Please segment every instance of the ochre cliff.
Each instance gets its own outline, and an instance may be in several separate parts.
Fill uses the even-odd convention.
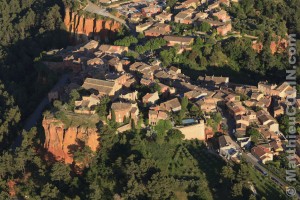
[[[110,20],[100,20],[89,18],[85,18],[84,16],[80,16],[76,13],[71,11],[70,9],[66,9],[65,11],[65,15],[64,22],[67,29],[67,30],[75,36],[76,40],[86,40],[90,38],[97,40],[108,40],[113,38],[115,34],[121,27],[121,25],[117,22]]]
[[[286,39],[278,37],[277,41],[271,41],[270,46],[271,54],[279,53],[283,53],[287,48],[288,46],[288,41]],[[252,47],[255,51],[259,53],[261,52],[263,48],[263,44],[261,42],[253,41],[252,46]]]
[[[45,135],[45,141],[44,146],[49,152],[53,154],[53,155],[56,160],[63,160],[67,163],[71,164],[73,161],[73,155],[69,152],[76,147],[81,146],[83,142],[85,146],[89,146],[92,151],[96,151],[99,145],[98,139],[99,137],[96,129],[79,127],[71,127],[65,128],[63,123],[56,119],[43,119],[42,125],[44,129]]]

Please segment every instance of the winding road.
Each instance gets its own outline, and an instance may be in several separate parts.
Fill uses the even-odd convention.
[[[38,120],[40,120],[42,116],[42,112],[43,112],[46,106],[50,104],[50,102],[48,98],[48,92],[47,94],[42,100],[31,115],[27,118],[25,122],[24,129],[26,131],[28,131],[37,124]],[[63,87],[67,82],[69,80],[70,74],[64,74],[54,86],[50,91],[55,91],[58,89]],[[12,149],[16,149],[15,148],[20,146],[22,141],[22,135],[19,135],[14,142],[12,146]]]

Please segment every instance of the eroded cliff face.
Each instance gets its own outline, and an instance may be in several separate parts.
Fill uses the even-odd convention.
[[[90,38],[97,40],[109,40],[113,38],[115,34],[121,27],[121,25],[117,22],[110,20],[100,20],[88,18],[83,17],[85,16],[80,16],[76,13],[71,11],[70,9],[66,9],[65,12],[65,17],[64,22],[66,27],[69,32],[73,34],[73,35],[77,41],[84,41]]]
[[[99,137],[96,129],[89,128],[75,127],[71,127],[65,128],[63,123],[56,119],[43,119],[42,125],[43,125],[45,133],[45,141],[44,146],[49,152],[53,154],[54,158],[57,160],[63,160],[70,165],[73,161],[72,150],[77,147],[81,146],[82,144],[90,147],[92,151],[96,151],[99,145],[98,141]]]
[[[277,53],[282,53],[287,49],[288,45],[288,41],[286,39],[278,37],[278,40],[276,41],[271,41],[270,46],[271,54],[275,55],[273,54]],[[263,48],[263,44],[260,42],[255,41],[252,43],[252,47],[256,52],[260,53],[261,52]]]

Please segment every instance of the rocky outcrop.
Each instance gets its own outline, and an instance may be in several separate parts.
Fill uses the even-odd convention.
[[[273,54],[277,53],[282,53],[287,49],[288,45],[288,41],[286,39],[278,37],[277,41],[271,41],[270,46],[270,48],[271,54],[275,55]],[[261,42],[253,41],[252,43],[252,47],[255,51],[259,53],[261,52],[263,48],[263,44]]]
[[[44,128],[45,136],[45,141],[44,146],[49,152],[53,154],[54,158],[57,160],[63,160],[67,163],[71,164],[73,161],[73,157],[72,153],[73,149],[82,145],[89,146],[92,151],[96,151],[99,145],[98,141],[99,137],[96,129],[91,128],[75,127],[71,127],[65,128],[64,124],[60,121],[56,119],[45,119],[44,117],[42,124]]]
[[[256,52],[260,53],[261,52],[263,48],[263,44],[261,42],[257,42],[256,40],[252,42],[252,47]]]
[[[272,54],[278,53],[282,53],[283,52],[287,49],[288,45],[288,41],[286,39],[278,37],[278,40],[276,41],[272,41],[270,45],[270,49]]]
[[[117,22],[110,20],[100,20],[89,18],[83,17],[85,16],[80,16],[76,13],[71,11],[70,9],[66,9],[65,11],[65,15],[64,22],[66,27],[68,31],[74,35],[76,40],[79,41],[86,41],[87,39],[104,40],[109,40],[113,38],[115,34],[121,27],[121,25]]]

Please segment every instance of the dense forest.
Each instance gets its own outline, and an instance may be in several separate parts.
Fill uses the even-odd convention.
[[[21,121],[33,111],[39,101],[56,81],[56,75],[48,70],[42,65],[35,60],[43,50],[67,46],[68,40],[67,34],[64,29],[63,18],[64,10],[63,2],[58,0],[49,1],[45,0],[29,0],[25,1],[17,0],[0,0],[0,7],[0,74],[1,86],[0,90],[1,108],[1,120],[0,141],[2,143],[9,132],[12,135],[16,135],[17,122]]]
[[[283,52],[276,52],[272,54],[270,47],[272,41],[276,42],[281,38],[287,38],[289,34],[297,34],[297,46],[300,46],[299,38],[300,32],[300,19],[299,10],[300,0],[295,0],[291,1],[285,0],[281,1],[259,0],[244,0],[229,7],[224,5],[222,6],[232,17],[233,30],[240,33],[241,37],[232,37],[234,34],[221,38],[213,32],[213,33],[202,37],[198,37],[191,51],[187,51],[180,55],[176,54],[177,50],[174,48],[160,52],[160,57],[165,65],[175,65],[181,67],[185,73],[196,79],[200,75],[209,74],[229,76],[233,82],[255,84],[261,80],[267,80],[278,83],[282,81],[285,77],[285,70],[289,67],[287,51]],[[197,27],[190,25],[172,23],[172,28],[175,33],[179,35],[189,35],[196,31],[207,31],[211,27],[202,27],[203,24]],[[249,37],[245,37],[245,35],[254,36],[255,40],[263,46],[260,52],[255,51],[252,47],[253,38]],[[297,75],[300,76],[300,70],[297,68]],[[169,0],[169,4],[173,5],[173,1]],[[297,53],[299,59],[299,50]],[[245,81],[245,77],[249,77]],[[202,10],[205,10],[205,5]]]
[[[50,49],[65,47],[70,42],[63,23],[64,11],[64,3],[71,4],[75,7],[80,6],[71,1],[53,0],[0,0],[0,151],[0,199],[9,199],[11,194],[21,199],[147,199],[277,199],[285,199],[284,194],[273,184],[247,164],[229,166],[213,154],[205,149],[203,145],[197,141],[183,141],[181,133],[171,129],[168,125],[164,124],[156,128],[159,138],[152,132],[145,132],[138,130],[133,130],[121,135],[114,134],[114,130],[107,126],[99,126],[99,132],[101,139],[101,148],[86,159],[88,149],[84,148],[77,152],[75,158],[83,165],[79,168],[75,166],[52,161],[51,156],[45,154],[40,137],[41,127],[35,128],[28,132],[22,132],[22,127],[24,120],[33,110],[38,103],[57,80],[57,75],[50,71],[38,62],[38,58],[42,52]],[[287,65],[287,54],[279,54],[271,55],[267,47],[259,55],[252,50],[250,41],[246,39],[232,39],[217,43],[214,38],[208,38],[204,40],[198,39],[192,48],[191,52],[180,55],[175,55],[176,48],[159,52],[160,57],[165,65],[173,64],[196,76],[207,71],[213,73],[241,77],[245,80],[245,74],[257,78],[273,78],[277,81],[284,76],[284,71]],[[239,6],[228,9],[231,15],[238,16],[233,26],[242,32],[257,35],[266,47],[270,41],[269,36],[273,33],[283,36],[286,31],[300,35],[298,6],[299,0],[286,1],[246,0]],[[130,52],[135,56],[149,50],[159,50],[165,43],[159,39],[148,41],[143,45],[136,45],[137,40],[131,37],[129,42],[121,39],[116,44],[130,43],[126,46],[134,45],[136,52]],[[19,133],[23,135],[22,145],[14,150],[3,150],[8,148]],[[248,182],[253,182],[258,190],[258,197],[251,195],[251,187]],[[261,26],[257,27],[260,32],[251,32],[254,23]],[[252,12],[254,8],[262,14],[258,17]],[[280,24],[275,22],[280,19]]]
[[[43,68],[35,63],[34,62],[34,58],[38,57],[43,50],[61,47],[65,46],[68,41],[63,22],[63,5],[61,1],[36,1],[32,0],[26,1],[10,0],[12,1],[1,0],[0,5],[0,21],[1,25],[0,36],[1,41],[0,46],[0,58],[1,65],[0,78],[4,83],[10,92],[15,98],[17,103],[25,113],[31,109],[36,104],[35,99],[39,98],[39,97],[47,85],[49,80],[44,78],[47,74]]]
[[[4,152],[0,157],[0,199],[7,199],[12,194],[17,196],[38,199],[120,199],[176,199],[180,200],[191,199],[199,200],[220,199],[285,199],[284,195],[279,188],[270,182],[252,167],[244,163],[240,165],[230,166],[213,153],[208,151],[205,146],[198,141],[182,141],[183,134],[161,123],[157,128],[157,134],[151,131],[146,132],[137,130],[130,131],[121,135],[114,134],[114,130],[107,126],[100,126],[101,138],[101,147],[97,152],[90,155],[92,159],[87,159],[88,149],[83,148],[75,154],[75,161],[81,166],[68,165],[58,162],[51,162],[51,156],[46,156],[47,160],[41,155],[45,155],[40,148],[37,138],[37,129],[33,129],[29,132],[24,134],[22,145],[13,152]],[[258,196],[252,195],[250,182],[254,184],[257,189]],[[159,135],[159,142],[155,135]]]

